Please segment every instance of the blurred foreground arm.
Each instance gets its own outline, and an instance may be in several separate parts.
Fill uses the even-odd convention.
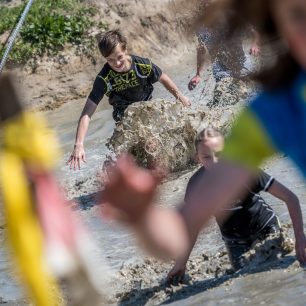
[[[88,98],[81,114],[78,124],[74,148],[67,162],[70,166],[70,169],[74,169],[75,170],[76,168],[80,169],[81,165],[81,161],[86,162],[84,146],[84,142],[86,134],[88,130],[90,120],[95,111],[97,107],[97,104],[96,104]]]
[[[119,157],[116,167],[111,172],[110,180],[106,185],[102,194],[103,212],[104,216],[119,221],[132,227],[139,239],[141,243],[150,253],[160,258],[174,257],[182,255],[187,246],[187,236],[185,232],[185,225],[180,215],[175,210],[159,208],[152,205],[155,192],[158,183],[158,179],[152,175],[150,171],[137,167],[133,160],[127,156]]]
[[[192,246],[199,231],[214,214],[228,203],[237,195],[241,188],[251,176],[248,172],[241,168],[221,163],[214,167],[195,188],[192,200],[186,208],[180,213],[173,209],[164,209],[156,207],[152,205],[154,195],[157,184],[156,179],[151,175],[149,171],[137,167],[135,163],[127,158],[120,158],[109,183],[105,187],[103,194],[104,212],[105,215],[132,226],[140,240],[149,252],[156,256],[163,258],[167,257],[178,258],[184,258]]]

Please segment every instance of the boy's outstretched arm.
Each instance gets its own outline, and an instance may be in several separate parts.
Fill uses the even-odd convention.
[[[67,162],[70,166],[70,169],[74,169],[75,170],[76,168],[80,169],[81,165],[81,161],[86,162],[84,146],[84,142],[86,134],[88,130],[89,124],[91,117],[94,113],[97,107],[97,104],[96,104],[88,98],[81,114],[78,124],[75,141],[74,148]]]
[[[222,164],[218,164],[206,173],[202,181],[195,187],[195,191],[189,205],[184,210],[183,215],[173,209],[163,209],[153,206],[152,203],[157,183],[155,178],[151,175],[149,171],[137,167],[135,163],[125,157],[120,159],[113,172],[110,182],[106,185],[102,195],[105,208],[106,214],[122,222],[130,225],[135,231],[141,242],[145,244],[146,248],[153,254],[163,258],[167,257],[178,258],[185,256],[192,243],[192,237],[196,237],[199,231],[216,212],[228,203],[232,203],[234,197],[239,194],[240,188],[252,178],[249,172],[237,166]]]
[[[276,197],[285,202],[288,208],[291,220],[293,225],[296,243],[295,245],[296,253],[298,260],[305,265],[306,261],[306,238],[304,233],[302,213],[298,197],[290,190],[286,187],[276,180],[275,179],[273,183],[268,190],[269,193]]]
[[[190,101],[187,97],[182,94],[175,84],[170,78],[167,74],[163,73],[162,74],[159,80],[168,91],[185,106],[188,107],[191,105]]]

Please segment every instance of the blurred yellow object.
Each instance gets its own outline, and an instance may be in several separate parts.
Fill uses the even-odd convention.
[[[29,112],[23,112],[14,117],[6,120],[3,126],[3,149],[12,152],[21,158],[31,170],[51,170],[54,168],[59,157],[59,151],[57,142],[54,133],[48,128],[44,119],[37,114]]]
[[[23,281],[27,284],[31,296],[36,305],[47,306],[52,306],[61,304],[61,296],[55,282],[48,273],[46,265],[44,261],[44,252],[43,233],[35,209],[32,196],[31,186],[26,174],[26,170],[34,171],[49,170],[53,168],[58,156],[58,152],[55,139],[42,119],[36,115],[24,112],[17,116],[6,121],[3,126],[3,142],[0,163],[0,180],[5,209],[7,217],[8,233],[9,239],[21,271]]]

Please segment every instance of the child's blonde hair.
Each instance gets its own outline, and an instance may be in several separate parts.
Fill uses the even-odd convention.
[[[217,129],[213,127],[207,127],[198,133],[195,139],[195,147],[197,152],[198,150],[198,145],[203,142],[204,142],[210,138],[215,138],[218,140],[218,144],[216,147],[216,152],[222,151],[224,143],[224,137],[222,133]]]

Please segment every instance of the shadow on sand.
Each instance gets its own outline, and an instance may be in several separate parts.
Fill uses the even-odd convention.
[[[75,211],[81,210],[83,211],[92,209],[95,206],[101,205],[100,202],[101,196],[101,192],[99,191],[100,192],[96,192],[89,194],[74,198],[71,202],[71,209]]]

